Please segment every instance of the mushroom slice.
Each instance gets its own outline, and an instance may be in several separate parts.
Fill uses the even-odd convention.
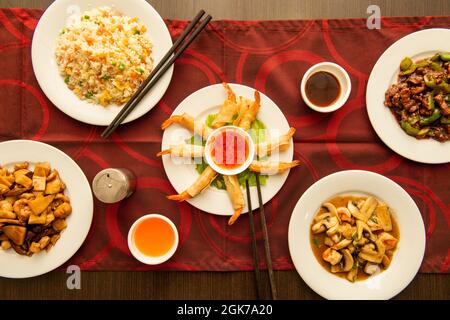
[[[331,203],[327,202],[328,203],[324,203],[323,206],[324,207],[328,209],[331,215],[337,217],[337,218],[340,224],[341,222],[341,220],[338,215],[336,207]]]
[[[336,264],[338,265],[332,265],[330,268],[331,273],[338,273],[343,272],[343,270],[340,264]]]
[[[377,238],[375,234],[374,235],[368,225],[364,222],[360,220],[358,220],[356,221],[357,231],[357,239],[361,239],[363,231],[365,231],[369,233],[369,238],[370,240],[375,242]]]
[[[375,254],[377,253],[375,249],[376,249],[375,245],[372,243],[370,243],[365,245],[361,248],[362,253],[363,252],[364,252],[372,254],[372,253]]]
[[[366,217],[365,223],[371,216],[378,205],[378,201],[373,197],[368,197],[365,201],[360,211],[362,215]]]
[[[328,237],[329,235],[330,237],[339,232],[339,224],[337,224],[328,229],[326,233],[327,233]]]
[[[369,241],[367,238],[363,237],[357,240],[353,241],[353,244],[356,246],[362,246],[366,245]]]
[[[350,270],[347,275],[347,280],[349,280],[351,282],[355,282],[357,278],[358,270],[358,268],[354,268]]]
[[[358,256],[359,257],[364,260],[378,264],[382,262],[383,257],[385,254],[386,249],[384,245],[379,238],[375,241],[377,248],[378,252],[374,250],[374,248],[373,244],[369,244],[364,246]]]
[[[318,222],[325,219],[332,216],[331,215],[329,212],[324,212],[326,213],[323,213],[319,215],[317,215],[314,219],[315,222]]]
[[[314,234],[322,233],[322,232],[326,231],[326,229],[325,225],[323,225],[322,221],[321,221],[317,223],[312,226],[312,230]]]
[[[342,257],[342,255],[337,251],[331,248],[328,248],[323,252],[322,257],[325,261],[329,262],[331,265],[335,265],[339,263],[341,261]]]
[[[328,229],[337,226],[339,226],[339,221],[337,217],[330,217],[323,220],[323,223]]]
[[[333,242],[333,246],[334,244],[334,243],[338,243],[341,239],[341,234],[339,233],[334,233],[336,234],[332,235],[331,239]]]
[[[364,260],[378,264],[382,262],[382,259],[384,257],[378,254],[377,253],[373,254],[366,253],[361,251],[358,256],[360,258]]]
[[[352,255],[348,249],[345,249],[341,251],[343,255],[344,260],[344,264],[343,271],[345,272],[349,271],[353,268],[354,262],[353,256]]]
[[[16,184],[13,189],[12,189],[5,193],[6,196],[8,197],[22,195],[20,194],[24,193],[30,189]]]
[[[364,268],[364,272],[369,275],[372,275],[380,273],[380,268],[378,264],[367,262]]]
[[[346,239],[344,239],[339,242],[340,243],[335,244],[332,248],[336,250],[340,250],[346,247],[352,243],[352,240]]]
[[[366,219],[365,215],[363,215],[355,204],[351,201],[349,201],[347,205],[348,210],[350,211],[351,215],[355,217],[356,219],[361,220],[365,222],[367,221],[368,217]]]
[[[13,242],[17,245],[21,246],[24,242],[26,234],[26,228],[22,226],[4,226],[3,229],[4,234]]]

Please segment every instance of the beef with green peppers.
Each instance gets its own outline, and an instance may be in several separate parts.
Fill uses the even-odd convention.
[[[389,108],[399,124],[405,133],[418,139],[433,139],[443,142],[450,140],[450,53],[446,52],[441,52],[427,58],[415,61],[408,57],[404,58],[400,63],[397,82],[389,87],[385,94],[385,106]]]

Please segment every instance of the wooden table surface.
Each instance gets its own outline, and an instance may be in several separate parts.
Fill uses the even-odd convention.
[[[0,279],[0,299],[231,299],[256,299],[253,272],[231,272],[227,273],[211,272],[81,272],[81,290],[68,290],[66,284],[68,274],[61,272],[53,272],[46,275],[27,280]],[[189,19],[202,7],[216,19],[234,19],[243,20],[266,19],[299,19],[332,18],[367,17],[366,8],[371,4],[380,5],[382,16],[403,16],[450,15],[450,2],[446,0],[319,0],[151,0],[149,1],[164,18]],[[450,299],[450,275],[419,274],[407,288],[395,298],[399,299]],[[321,299],[302,280],[295,271],[276,271],[275,276],[280,299]],[[49,0],[0,0],[0,7],[12,7],[45,8],[53,1]]]

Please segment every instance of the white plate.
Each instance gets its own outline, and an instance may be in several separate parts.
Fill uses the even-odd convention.
[[[405,190],[391,180],[381,175],[368,171],[350,170],[335,173],[325,177],[315,183],[304,193],[295,206],[289,225],[288,238],[290,253],[296,269],[304,281],[317,293],[326,299],[389,299],[401,292],[413,279],[419,269],[424,255],[425,245],[425,232],[422,217],[415,203]],[[366,280],[353,283],[330,273],[323,268],[315,257],[310,244],[310,226],[313,218],[323,202],[332,197],[341,194],[362,194],[360,193],[373,195],[385,203],[393,210],[393,214],[399,227],[400,239],[389,268],[381,273]]]
[[[43,91],[53,104],[70,117],[89,124],[106,126],[111,122],[120,110],[120,106],[112,105],[106,107],[90,103],[84,100],[80,100],[67,86],[59,73],[55,58],[55,52],[57,40],[60,31],[67,23],[68,18],[74,14],[81,14],[85,11],[101,6],[108,6],[113,7],[127,16],[138,17],[147,27],[153,46],[152,54],[155,67],[172,45],[170,34],[163,20],[152,6],[143,0],[79,0],[75,2],[71,0],[57,0],[51,4],[41,17],[34,33],[32,44],[32,62],[34,71],[39,84]],[[162,97],[169,85],[174,70],[172,66],[126,119],[124,123],[137,119],[153,108]]]
[[[67,186],[66,193],[70,198],[73,210],[71,215],[67,218],[67,227],[61,234],[61,238],[49,252],[44,252],[28,257],[19,255],[12,249],[5,251],[0,250],[0,276],[11,278],[26,278],[40,275],[56,269],[72,257],[81,246],[87,235],[91,225],[93,214],[93,200],[89,183],[81,169],[71,158],[61,151],[49,145],[29,140],[14,140],[0,143],[0,164],[7,167],[18,162],[28,161],[32,169],[37,162],[49,162],[52,168],[57,169],[62,179]]]
[[[173,114],[181,114],[185,112],[198,119],[204,122],[208,114],[217,113],[220,106],[226,98],[226,92],[221,84],[216,84],[201,89],[193,93],[182,101],[173,112]],[[190,204],[201,210],[214,214],[228,216],[233,214],[233,208],[227,193],[225,190],[219,190],[213,187],[209,187],[199,195],[191,199],[187,200]],[[195,169],[195,165],[179,163],[176,158],[172,158],[169,156],[163,156],[163,163],[165,171],[171,183],[177,192],[180,193],[190,186],[197,179],[199,175]],[[279,130],[280,135],[286,133],[289,128],[289,124],[281,111],[275,103],[265,95],[261,93],[261,107],[257,117],[265,124],[268,130]],[[273,175],[269,177],[266,185],[261,188],[263,203],[270,201],[282,187],[288,176],[289,170],[279,175]],[[173,125],[164,131],[162,142],[162,149],[166,149],[172,144],[182,143],[184,139],[193,135],[187,130],[178,125]],[[255,89],[243,85],[235,84],[229,84],[237,96],[241,96],[252,99],[254,94]],[[291,142],[289,149],[271,156],[272,160],[279,157],[279,161],[292,161],[293,157],[293,146]],[[253,209],[259,208],[256,188],[252,188],[251,196]],[[246,206],[243,212],[249,211]]]
[[[396,83],[400,62],[405,56],[409,56],[414,60],[431,56],[440,51],[450,51],[450,42],[443,39],[450,39],[450,29],[428,29],[413,33],[402,38],[390,46],[380,57],[376,63],[370,75],[367,86],[366,97],[366,102],[369,118],[374,129],[380,138],[387,146],[400,155],[414,161],[433,164],[450,162],[450,142],[446,142],[442,143],[432,139],[424,140],[418,140],[408,135],[403,131],[390,111],[389,108],[384,106],[385,93],[392,83]]]

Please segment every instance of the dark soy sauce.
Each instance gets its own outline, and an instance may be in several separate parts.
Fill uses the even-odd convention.
[[[306,95],[310,102],[317,106],[321,107],[325,107],[329,106],[335,102],[338,98],[341,91],[341,87],[339,82],[337,78],[332,74],[328,72],[323,71],[319,71],[311,75],[308,79],[306,83],[305,90]]]

